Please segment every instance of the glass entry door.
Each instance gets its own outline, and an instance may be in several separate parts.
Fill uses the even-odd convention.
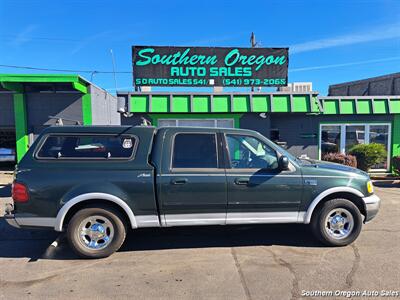
[[[391,128],[390,124],[320,124],[320,159],[327,153],[336,153],[334,152],[347,153],[354,145],[361,144],[365,144],[376,143],[383,144],[388,154],[385,161],[372,167],[371,170],[389,170],[390,152],[390,142]]]

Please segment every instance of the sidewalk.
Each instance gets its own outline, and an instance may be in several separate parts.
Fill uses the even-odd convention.
[[[13,179],[13,170],[0,170],[0,185],[2,185],[11,184]]]

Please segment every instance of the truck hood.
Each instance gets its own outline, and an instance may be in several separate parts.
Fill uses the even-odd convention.
[[[302,167],[311,168],[325,169],[328,170],[338,171],[356,174],[364,176],[369,177],[368,173],[356,168],[336,163],[329,162],[325,161],[308,159],[301,159],[302,163]]]

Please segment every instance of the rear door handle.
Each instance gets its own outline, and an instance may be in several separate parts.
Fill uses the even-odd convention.
[[[188,179],[186,178],[176,178],[172,180],[171,183],[171,184],[176,185],[182,185],[187,183],[188,181]]]
[[[249,179],[247,178],[236,178],[234,181],[235,184],[238,185],[248,185],[249,183]]]

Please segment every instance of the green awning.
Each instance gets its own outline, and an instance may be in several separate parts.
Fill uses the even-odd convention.
[[[47,83],[71,83],[72,88],[84,94],[88,93],[87,87],[90,83],[78,75],[66,74],[0,74],[0,84],[4,89],[11,90],[17,90],[24,84]]]
[[[123,96],[128,98],[128,108],[130,112],[135,113],[223,113],[268,112],[275,113],[279,112],[284,113],[317,113],[321,110],[317,98],[317,93],[284,93],[280,92],[274,93],[186,93],[135,92],[131,93],[118,93],[118,96]]]
[[[323,110],[323,114],[331,115],[346,114],[395,114],[400,113],[400,96],[362,96],[358,97],[354,96],[345,96],[341,97],[337,96],[330,96],[326,97],[319,97],[320,102]]]

